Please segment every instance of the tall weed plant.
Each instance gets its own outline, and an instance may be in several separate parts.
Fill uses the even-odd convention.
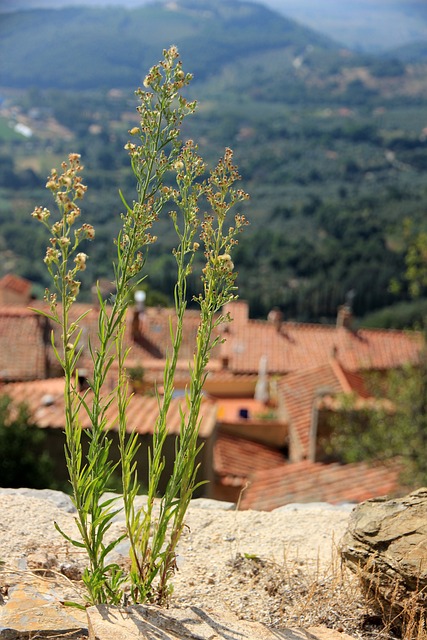
[[[83,315],[73,321],[71,311],[80,290],[79,273],[85,270],[88,257],[81,249],[82,240],[93,240],[96,232],[89,223],[78,224],[81,216],[80,202],[87,191],[81,176],[82,168],[79,154],[70,154],[60,173],[53,169],[46,185],[53,195],[59,214],[53,223],[49,209],[37,207],[32,214],[49,230],[50,239],[44,260],[53,283],[45,296],[49,310],[44,314],[61,329],[61,340],[52,344],[65,375],[66,459],[80,538],[74,539],[61,532],[72,544],[86,551],[89,560],[83,576],[89,603],[152,602],[165,605],[171,593],[171,580],[176,567],[176,547],[185,524],[185,514],[194,491],[199,485],[197,477],[199,446],[200,409],[207,366],[212,350],[219,340],[216,328],[229,320],[220,309],[235,297],[235,274],[231,254],[239,233],[246,224],[245,216],[237,214],[228,222],[230,210],[248,196],[234,185],[239,178],[231,150],[227,149],[215,168],[209,174],[194,142],[180,140],[182,121],[196,110],[196,103],[188,101],[181,92],[191,82],[191,75],[183,71],[176,46],[164,51],[163,60],[152,68],[138,91],[140,124],[129,131],[133,141],[126,144],[137,187],[137,199],[130,204],[120,193],[124,210],[121,230],[116,239],[117,257],[114,264],[115,293],[105,301],[98,287],[99,310],[97,340],[89,343],[92,371],[88,389],[82,393],[77,386]],[[127,313],[134,292],[143,279],[148,247],[157,240],[151,231],[158,218],[168,214],[178,239],[173,253],[176,260],[176,283],[174,289],[176,329],[170,328],[172,346],[166,358],[162,394],[158,394],[158,417],[153,428],[153,441],[147,460],[149,475],[146,507],[135,509],[135,498],[140,488],[136,470],[136,458],[139,446],[138,437],[127,422],[127,408],[130,401],[126,363],[128,352],[124,339]],[[184,316],[187,305],[187,280],[195,265],[198,252],[204,252],[200,294],[193,299],[200,309],[200,318],[184,406],[181,411],[180,435],[176,440],[173,469],[154,513],[154,507],[165,462],[164,445],[168,434],[167,417],[174,391],[174,380],[184,329]],[[127,534],[130,544],[130,571],[126,572],[108,558],[125,536],[107,542],[109,529],[119,509],[115,500],[103,497],[111,483],[120,466]],[[110,456],[111,442],[109,431],[114,426],[119,432],[120,464],[113,463]],[[83,455],[81,417],[85,412],[90,418],[88,453]],[[108,409],[113,402],[118,406],[118,425],[108,424]],[[116,384],[112,392],[106,382],[117,370]]]

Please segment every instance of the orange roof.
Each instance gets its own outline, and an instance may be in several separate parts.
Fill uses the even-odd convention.
[[[395,464],[389,466],[358,463],[342,465],[338,463],[326,464],[303,461],[296,463],[284,464],[268,470],[258,471],[249,479],[249,485],[243,493],[240,503],[240,509],[249,509],[270,511],[286,504],[298,502],[327,502],[332,503],[357,502],[384,495],[393,495],[400,492],[399,477],[399,467]]]
[[[214,470],[217,475],[221,484],[235,486],[243,486],[249,476],[258,471],[271,469],[284,463],[285,459],[284,455],[275,448],[243,438],[223,433],[218,433],[214,447]]]
[[[0,392],[11,397],[12,400],[18,403],[26,403],[36,424],[43,428],[65,428],[64,391],[64,378],[55,378],[28,382],[12,383],[4,385],[0,388]],[[150,396],[134,395],[130,400],[127,412],[128,431],[136,431],[140,434],[152,434],[158,413],[158,402],[156,397]],[[210,436],[216,424],[216,406],[214,402],[203,399],[201,409],[202,424],[201,422],[200,437],[205,438]],[[167,419],[168,433],[179,435],[181,422],[180,411],[186,412],[186,404],[181,396],[172,400]],[[118,412],[116,404],[113,402],[107,411],[107,424],[113,429],[117,428],[117,420]],[[86,413],[82,410],[80,416],[82,428],[90,428],[90,421]]]
[[[222,356],[228,360],[229,369],[236,373],[257,373],[262,356],[267,356],[269,373],[284,374],[326,364],[333,355],[348,372],[355,372],[365,370],[384,370],[397,367],[410,362],[417,362],[422,342],[422,335],[415,332],[369,329],[362,329],[355,332],[344,327],[286,322],[276,325],[268,321],[250,320],[245,309],[246,302],[240,301],[228,304],[225,309],[235,319],[228,327],[225,344],[222,345]]]
[[[329,363],[299,372],[291,373],[281,379],[277,387],[280,405],[289,421],[293,445],[297,448],[298,457],[308,457],[310,445],[310,436],[313,408],[316,400],[326,395],[330,395],[354,393],[358,396],[364,398],[368,397],[361,378],[357,374],[345,372],[335,360],[331,359]]]
[[[266,356],[268,373],[282,375],[326,364],[333,355],[345,370],[350,373],[368,369],[382,370],[396,367],[417,360],[422,340],[420,334],[398,331],[374,330],[363,330],[353,332],[345,328],[288,323],[276,324],[266,321],[248,319],[248,305],[243,300],[228,304],[224,311],[229,311],[234,321],[219,328],[225,341],[214,348],[208,369],[213,372],[226,372],[231,376],[256,376],[262,359]],[[171,349],[170,322],[174,328],[176,324],[174,310],[149,307],[139,316],[132,307],[127,314],[126,347],[131,347],[127,367],[141,365],[157,379],[161,378],[161,373],[166,355]],[[52,365],[54,358],[50,342],[35,321],[33,312],[27,310],[21,315],[11,307],[0,308],[0,332],[7,333],[8,348],[3,349],[0,369],[5,380],[41,378],[41,371],[31,362],[34,340],[45,347],[44,358]],[[81,322],[82,331],[81,342],[83,352],[80,367],[91,370],[89,340],[95,349],[98,343],[97,336],[98,310],[90,305],[77,303],[71,308],[71,319],[75,320],[83,313],[88,312]],[[199,316],[199,311],[188,310],[186,314],[178,372],[184,383],[188,376],[188,363],[193,356]],[[28,363],[14,356],[14,350],[21,350],[28,358]],[[19,330],[10,322],[12,313],[19,318]],[[34,305],[46,310],[46,304],[34,301]],[[54,333],[59,338],[60,328],[53,324]]]
[[[29,281],[19,276],[12,274],[7,274],[0,279],[0,289],[8,289],[13,291],[17,293],[28,295],[31,289],[32,285]]]
[[[150,307],[145,310],[143,314],[137,314],[136,326],[140,335],[140,340],[133,335],[134,328],[135,308],[128,308],[125,338],[125,346],[131,348],[127,361],[127,368],[139,365],[152,372],[155,378],[161,380],[166,356],[171,353],[171,342],[170,325],[174,331],[176,327],[176,317],[173,309],[156,308]],[[91,370],[92,366],[88,340],[95,349],[100,344],[97,336],[98,328],[98,308],[93,305],[77,303],[71,307],[70,320],[75,321],[83,314],[85,314],[80,323],[82,330],[80,344],[83,348],[82,355],[79,364],[79,368]],[[200,319],[200,312],[192,310],[187,310],[185,316],[185,321],[182,344],[178,364],[178,371],[182,377],[188,380],[188,365],[193,357],[198,324]],[[52,325],[58,344],[61,332],[59,325]],[[34,303],[34,307],[47,311],[47,306],[40,301]],[[213,358],[208,367],[211,370],[218,369],[218,362]],[[213,355],[218,352],[219,347],[215,347]]]
[[[169,309],[158,307],[149,307],[138,317],[138,328],[141,335],[148,341],[145,350],[150,346],[152,355],[158,354],[157,357],[165,358],[166,354],[171,348],[171,328],[175,332],[177,322],[175,309]],[[197,332],[200,321],[200,311],[196,310],[186,310],[185,315],[185,325],[180,355],[180,358],[188,362],[193,356],[196,342]],[[128,338],[130,338],[131,321],[131,317],[128,317]],[[129,309],[129,316],[133,316],[134,310]],[[140,345],[136,342],[137,346],[144,348],[144,342]]]
[[[46,342],[49,338],[46,334],[46,322],[44,318],[35,314],[30,310],[20,307],[0,307],[0,381],[28,380],[47,376]]]

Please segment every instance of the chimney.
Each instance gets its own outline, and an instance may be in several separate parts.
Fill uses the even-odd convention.
[[[224,355],[221,356],[221,363],[222,369],[227,370],[229,367],[229,356],[224,354]]]
[[[283,314],[281,310],[277,307],[273,307],[268,314],[267,319],[276,329],[277,332],[280,332],[283,320]]]
[[[141,337],[142,331],[143,320],[145,308],[146,293],[142,290],[137,290],[134,294],[135,307],[134,308],[131,327],[131,335],[133,340],[136,341]]]
[[[249,318],[249,306],[247,302],[243,300],[238,300],[227,303],[224,307],[222,312],[226,315],[228,312],[233,322],[233,327],[237,328],[246,326],[248,322]]]
[[[146,292],[142,290],[136,290],[134,294],[135,306],[137,311],[141,313],[145,311]]]
[[[352,327],[353,320],[353,316],[351,308],[349,305],[345,304],[338,307],[337,320],[336,324],[336,328],[344,328],[350,330]]]
[[[107,300],[114,296],[115,292],[115,285],[107,279],[103,278],[91,287],[92,303],[95,306],[99,306],[98,290],[103,300]]]
[[[352,329],[353,319],[353,302],[356,292],[353,288],[346,293],[345,299],[345,303],[338,307],[337,320],[336,327],[339,328],[343,327],[344,328],[350,330]]]
[[[86,370],[82,369],[78,371],[78,390],[81,392],[85,391],[90,388],[90,384],[88,378],[88,374]]]

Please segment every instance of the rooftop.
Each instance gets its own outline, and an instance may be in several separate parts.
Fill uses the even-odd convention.
[[[333,356],[348,373],[367,370],[385,370],[418,361],[422,338],[417,332],[370,329],[362,329],[354,331],[344,326],[336,326],[287,322],[272,322],[261,320],[252,320],[248,318],[247,305],[243,300],[228,304],[226,309],[234,319],[228,329],[222,354],[227,360],[229,369],[236,373],[257,373],[262,356],[267,356],[268,373],[285,374],[327,364]]]
[[[6,394],[17,403],[26,403],[34,421],[40,428],[53,428],[65,430],[64,390],[64,378],[53,378],[42,380],[5,384],[0,387],[0,393]],[[128,431],[130,432],[134,430],[141,435],[152,434],[158,414],[158,399],[154,396],[133,395],[129,402],[127,414]],[[201,409],[201,421],[200,437],[205,438],[210,436],[216,424],[216,404],[208,399],[203,399]],[[169,434],[178,435],[180,431],[181,419],[181,410],[186,411],[186,404],[184,398],[180,397],[172,400],[168,415],[167,425]],[[110,428],[117,429],[118,410],[114,401],[107,410],[107,422]],[[83,409],[80,413],[81,427],[90,428],[90,420]],[[90,392],[87,400],[90,402]]]
[[[0,380],[6,381],[23,380],[28,380],[36,378],[42,378],[48,375],[48,365],[46,349],[46,344],[49,339],[45,319],[32,311],[23,307],[9,307],[0,307]]]
[[[0,279],[0,289],[5,290],[10,290],[24,296],[29,296],[32,287],[31,283],[27,280],[16,275],[12,274],[7,274]]]
[[[240,437],[223,433],[219,433],[215,442],[214,449],[214,470],[217,477],[220,482],[225,485],[237,487],[244,487],[249,477],[258,471],[265,470],[270,470],[275,467],[281,465],[285,462],[285,456],[275,448]]]
[[[283,464],[267,470],[256,471],[249,479],[248,487],[242,494],[240,509],[264,510],[269,511],[289,503],[304,502],[328,502],[334,504],[349,502],[358,502],[382,495],[394,495],[400,490],[399,477],[399,467],[395,464],[388,466],[377,466],[360,463],[342,465],[337,463],[326,464],[307,461]]]
[[[367,398],[368,396],[361,377],[354,373],[346,372],[335,359],[331,358],[328,363],[288,374],[281,379],[277,386],[279,401],[282,410],[289,421],[294,441],[294,446],[298,451],[298,458],[307,458],[310,453],[312,420],[315,401],[325,396],[330,396],[353,393],[356,398]]]
[[[261,362],[265,361],[269,375],[283,375],[325,365],[334,358],[348,374],[368,370],[385,370],[418,360],[422,339],[421,335],[415,332],[364,329],[355,332],[344,326],[340,327],[249,319],[247,302],[236,301],[226,306],[225,312],[229,312],[233,320],[220,328],[222,342],[215,346],[209,365],[211,383],[217,375],[246,376],[246,395],[251,384],[248,378],[257,376]],[[0,352],[0,380],[32,379],[40,377],[40,369],[34,362],[33,346],[35,342],[46,351],[40,356],[53,366],[54,358],[50,340],[41,324],[37,324],[36,315],[32,310],[4,305],[0,309],[0,333],[9,347]],[[167,354],[171,351],[170,324],[174,329],[176,322],[174,310],[161,308],[146,308],[142,313],[131,307],[127,315],[126,346],[131,347],[127,367],[141,365],[158,380]],[[72,306],[71,319],[76,319],[83,314],[81,344],[83,350],[80,367],[91,369],[89,342],[96,347],[98,314],[96,306],[78,303]],[[185,380],[188,376],[188,362],[192,360],[200,313],[196,310],[187,310],[178,373]],[[14,356],[14,350],[21,350],[29,359],[28,363]],[[47,311],[46,304],[35,300],[33,305]],[[60,329],[56,324],[51,327],[59,340]],[[20,324],[13,329],[12,315]]]

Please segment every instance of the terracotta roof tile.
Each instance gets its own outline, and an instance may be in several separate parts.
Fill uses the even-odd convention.
[[[244,485],[248,477],[257,471],[273,468],[284,463],[285,459],[284,455],[274,447],[270,447],[263,444],[228,434],[219,433],[216,439],[214,447],[214,470],[220,481],[223,485],[240,486]]]
[[[36,378],[41,378],[47,375],[46,343],[48,339],[44,318],[36,315],[31,311],[22,307],[1,307],[0,312],[0,381],[28,380]]]
[[[32,285],[29,281],[19,276],[12,274],[7,274],[0,279],[0,289],[8,289],[17,293],[24,295],[29,295]]]
[[[64,393],[64,378],[53,378],[49,379],[7,384],[0,387],[0,392],[9,396],[17,403],[26,403],[36,424],[43,428],[65,428]],[[135,430],[141,434],[152,434],[158,413],[157,397],[136,395],[130,399],[127,414],[128,431]],[[201,410],[202,424],[201,422],[200,436],[205,439],[211,435],[216,423],[216,403],[203,398]],[[172,400],[168,416],[168,433],[173,434],[179,434],[181,421],[180,416],[180,409],[186,410],[183,397]],[[116,429],[117,417],[117,406],[113,403],[107,412],[108,424]],[[81,411],[81,427],[90,428],[90,421],[86,413]]]
[[[226,309],[234,319],[226,335],[227,340],[223,347],[223,355],[228,359],[230,371],[244,373],[257,373],[262,356],[267,356],[269,373],[283,374],[326,364],[333,355],[347,371],[352,372],[364,370],[384,370],[397,367],[409,362],[414,362],[418,360],[422,339],[421,335],[415,332],[368,329],[362,329],[355,332],[344,327],[286,322],[276,325],[267,321],[251,320],[242,309],[244,302],[234,302],[227,305]]]
[[[356,374],[345,372],[335,360],[331,359],[328,364],[289,374],[281,379],[277,386],[279,401],[282,410],[289,421],[291,437],[291,444],[293,448],[293,459],[300,459],[308,456],[310,448],[310,438],[313,410],[316,399],[326,395],[345,394],[353,392],[364,397],[368,396],[363,384],[362,378]]]
[[[389,466],[371,466],[365,463],[358,463],[343,465],[337,463],[329,464],[315,463],[307,461],[285,464],[268,470],[258,471],[250,478],[249,484],[242,496],[239,508],[269,511],[284,505],[297,502],[327,502],[331,503],[358,502],[371,498],[386,495],[394,495],[400,492],[399,477],[399,469],[397,465]]]
[[[176,329],[176,318],[173,310],[160,308],[149,308],[137,317],[136,324],[141,335],[141,340],[136,339],[133,334],[135,327],[133,323],[135,310],[130,307],[127,314],[127,321],[125,339],[125,347],[131,347],[127,363],[128,368],[141,365],[146,369],[158,374],[155,378],[161,381],[166,354],[171,353],[171,344],[170,325]],[[76,303],[71,309],[70,319],[75,320],[85,313],[81,321],[82,335],[80,341],[83,350],[79,366],[90,371],[92,367],[90,355],[89,342],[95,349],[99,343],[97,336],[98,326],[98,309],[93,305]],[[188,381],[188,364],[193,358],[195,342],[200,316],[198,311],[188,310],[185,315],[185,326],[178,364],[178,374]],[[214,358],[220,347],[216,347],[213,352],[213,358],[209,366],[212,371],[218,368],[218,362]],[[57,326],[53,326],[57,342],[60,340],[61,329]],[[38,301],[37,308],[46,310],[46,305]]]
[[[366,369],[385,369],[416,361],[420,349],[421,339],[419,334],[396,331],[364,330],[354,333],[344,328],[288,323],[281,323],[279,332],[272,322],[249,319],[247,304],[242,301],[232,303],[225,308],[235,318],[232,323],[222,327],[222,337],[226,338],[225,343],[216,345],[208,368],[213,372],[225,371],[229,376],[257,376],[261,359],[266,355],[268,373],[281,375],[326,364],[333,354],[349,376],[353,372]],[[50,343],[38,330],[34,314],[28,310],[2,306],[0,310],[0,332],[7,336],[4,340],[8,346],[3,350],[0,369],[5,380],[40,378],[40,370],[34,362],[34,342],[37,341],[41,353],[44,339],[46,351],[42,357],[53,365],[55,361]],[[139,365],[151,370],[157,380],[161,379],[161,371],[166,353],[170,352],[170,338],[169,323],[175,326],[174,312],[167,309],[147,308],[142,315],[134,315],[134,309],[129,309],[126,337],[126,346],[131,346],[128,363],[128,367]],[[90,305],[75,304],[71,312],[71,318],[75,319],[83,313],[88,313],[81,322],[83,330],[81,340],[83,351],[80,367],[90,369],[89,339],[96,348],[98,311]],[[188,362],[192,359],[199,316],[199,311],[188,310],[185,317],[185,326],[178,373],[184,383],[188,376]],[[23,362],[20,356],[14,357],[14,351],[29,355],[29,363]],[[11,314],[19,320],[19,331],[10,318]],[[43,303],[34,301],[34,305],[45,308]],[[54,325],[55,332],[59,338],[60,328]],[[139,337],[135,337],[136,329]]]

